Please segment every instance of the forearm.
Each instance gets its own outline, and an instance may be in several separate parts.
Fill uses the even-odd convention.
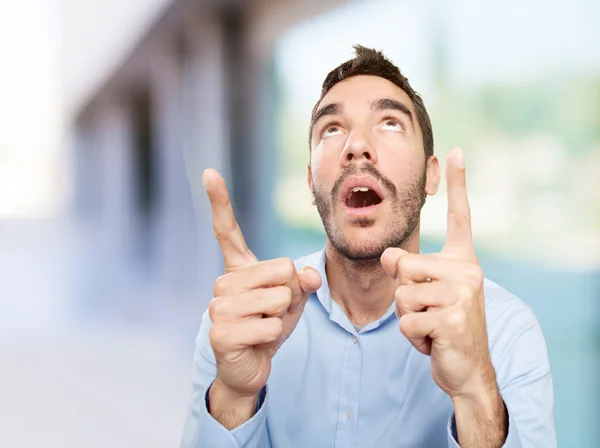
[[[508,414],[504,401],[495,386],[476,396],[454,398],[453,402],[458,441],[462,448],[476,447],[481,448],[499,448],[503,446],[508,434]]]
[[[217,378],[213,383],[209,391],[209,400],[210,406],[209,411],[213,418],[230,431],[236,428],[252,418],[256,411],[258,399],[258,395],[253,397],[240,397],[231,392]]]

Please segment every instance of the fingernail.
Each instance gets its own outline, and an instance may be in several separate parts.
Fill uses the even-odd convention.
[[[205,169],[202,176],[202,180],[204,188],[206,189],[208,185],[208,177],[209,169]]]
[[[465,168],[465,164],[464,155],[462,148],[458,148],[454,151],[456,151],[456,160],[457,164],[460,169],[464,169]]]

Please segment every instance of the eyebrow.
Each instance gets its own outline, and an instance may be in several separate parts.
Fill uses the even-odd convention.
[[[404,115],[409,119],[411,127],[414,129],[413,115],[408,107],[399,101],[388,98],[383,98],[371,101],[370,105],[372,111],[378,111],[393,110],[398,111]],[[309,138],[312,138],[314,127],[318,120],[319,120],[325,116],[332,115],[338,115],[343,113],[343,104],[339,103],[332,103],[318,109],[313,116],[311,120],[309,132]]]
[[[396,100],[388,98],[381,98],[371,102],[371,109],[374,111],[378,111],[393,110],[398,111],[404,115],[408,118],[412,127],[414,128],[413,115],[408,107],[404,104]]]
[[[332,103],[318,109],[313,116],[311,120],[310,128],[310,132],[309,134],[312,139],[313,128],[316,122],[325,116],[332,115],[338,115],[343,113],[343,105],[340,103]]]

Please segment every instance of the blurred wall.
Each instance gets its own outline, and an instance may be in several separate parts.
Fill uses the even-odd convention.
[[[116,0],[94,1],[58,0],[60,7],[60,26],[62,37],[61,47],[62,55],[62,99],[66,116],[68,121],[76,112],[78,107],[96,93],[103,81],[116,71],[126,57],[130,54],[141,39],[172,4],[174,0],[129,0],[125,2]]]
[[[271,118],[274,92],[270,83],[271,58],[278,38],[289,25],[328,6],[322,2],[226,2],[218,4],[183,1],[172,5],[138,43],[114,72],[92,76],[101,79],[99,89],[87,94],[89,99],[76,106],[69,135],[69,145],[73,170],[72,211],[77,220],[97,234],[94,240],[101,242],[90,264],[122,271],[134,266],[136,271],[153,283],[153,289],[181,301],[186,297],[201,309],[207,305],[212,293],[212,283],[220,271],[220,256],[213,236],[209,210],[201,183],[202,172],[206,167],[218,168],[231,185],[238,217],[249,243],[259,255],[273,247],[273,242],[263,230],[275,218],[273,209],[262,193],[269,186],[268,177],[258,174],[275,168],[274,157],[263,157],[265,149],[275,154]]]

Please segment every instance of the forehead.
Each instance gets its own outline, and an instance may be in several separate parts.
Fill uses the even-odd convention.
[[[397,100],[406,105],[414,115],[414,110],[412,102],[404,90],[393,83],[381,77],[368,75],[358,75],[349,78],[336,84],[329,90],[320,103],[319,107],[329,104],[336,103],[342,103],[346,108],[369,106],[371,101],[383,98],[388,98]]]

